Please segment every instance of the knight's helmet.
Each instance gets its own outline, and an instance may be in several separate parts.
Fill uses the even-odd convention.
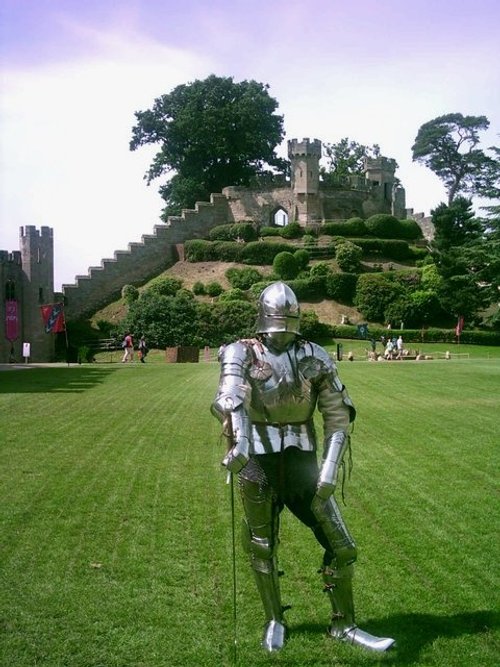
[[[300,334],[299,328],[300,318],[300,308],[296,296],[290,287],[281,281],[273,283],[263,290],[259,298],[258,305],[258,314],[256,330],[257,333],[269,333],[286,332],[296,334]]]

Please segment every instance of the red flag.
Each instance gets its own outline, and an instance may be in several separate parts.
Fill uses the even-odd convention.
[[[57,333],[65,331],[64,307],[63,303],[58,303],[54,304],[51,304],[40,306],[46,333]]]
[[[455,333],[457,337],[459,337],[463,329],[464,323],[464,317],[462,316],[461,315],[458,319],[458,321],[455,329]]]
[[[18,305],[17,301],[13,300],[7,300],[5,303],[5,324],[6,338],[11,342],[15,341],[18,337],[19,333],[19,326]]]

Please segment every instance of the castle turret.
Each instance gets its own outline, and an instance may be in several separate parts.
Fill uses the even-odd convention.
[[[365,177],[378,191],[373,192],[376,202],[376,206],[380,206],[381,212],[391,213],[397,217],[401,218],[405,218],[405,191],[399,184],[398,180],[395,176],[397,165],[396,160],[382,156],[372,158],[369,157],[365,158]]]
[[[295,208],[294,220],[307,225],[321,220],[318,191],[319,193],[319,163],[322,152],[322,145],[320,140],[307,138],[302,140],[294,139],[288,141],[288,156],[291,162],[291,182]]]
[[[47,361],[52,360],[54,351],[54,335],[45,333],[40,310],[40,305],[52,303],[54,298],[54,285],[53,281],[54,269],[53,232],[51,228],[42,226],[40,231],[34,226],[20,227],[20,245],[22,269],[22,303],[21,310],[23,341],[31,343],[31,360],[36,361]]]
[[[317,194],[319,189],[319,162],[322,152],[322,146],[321,141],[314,139],[304,139],[300,141],[296,139],[288,140],[288,156],[291,162],[292,184],[292,188],[295,194]]]

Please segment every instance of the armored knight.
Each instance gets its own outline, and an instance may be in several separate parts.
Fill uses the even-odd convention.
[[[270,652],[281,650],[287,635],[280,594],[277,552],[280,514],[285,506],[302,522],[311,529],[325,551],[321,569],[325,591],[334,611],[328,631],[333,638],[377,651],[385,651],[395,643],[393,639],[376,637],[360,629],[355,623],[352,586],[353,568],[357,553],[355,544],[343,520],[334,494],[340,471],[344,469],[344,458],[350,447],[350,425],[355,417],[355,409],[329,355],[321,346],[301,339],[299,327],[300,311],[295,294],[285,283],[275,281],[260,294],[256,338],[238,341],[226,347],[221,355],[221,373],[219,386],[212,410],[232,436],[232,446],[222,462],[230,472],[237,473],[244,512],[243,545],[248,555],[264,609],[266,621],[261,645]],[[316,407],[323,417],[323,452],[321,464],[317,459],[317,442],[313,418]]]

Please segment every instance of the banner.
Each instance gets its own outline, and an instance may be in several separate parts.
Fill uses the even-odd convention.
[[[357,327],[357,331],[358,337],[362,339],[366,339],[368,335],[368,324],[358,324]]]
[[[464,317],[460,316],[458,319],[458,321],[455,329],[455,333],[457,337],[459,337],[463,329],[464,323]]]
[[[7,300],[5,303],[5,325],[6,339],[11,343],[17,339],[19,335],[19,328],[18,305],[17,301],[13,300]]]
[[[54,304],[51,304],[40,306],[46,333],[59,333],[65,331],[64,306],[63,303],[58,303]]]

